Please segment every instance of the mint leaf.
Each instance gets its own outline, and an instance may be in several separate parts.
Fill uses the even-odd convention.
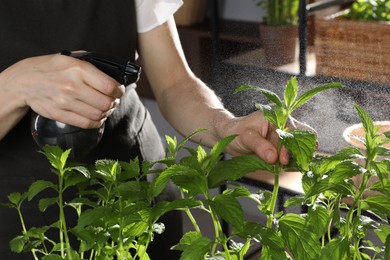
[[[236,198],[228,194],[219,194],[214,197],[213,200],[208,202],[213,210],[234,228],[240,232],[243,228],[244,220],[244,213],[241,205]]]
[[[180,241],[179,245],[173,247],[174,250],[179,250],[183,251],[183,252],[180,259],[185,260],[204,259],[206,254],[207,254],[211,245],[211,240],[207,237],[202,236],[198,233],[194,232],[190,232],[190,233],[185,234],[183,238]]]
[[[209,188],[215,188],[226,182],[228,180],[236,180],[242,177],[251,172],[256,172],[254,171],[261,170],[272,171],[273,166],[265,162],[256,156],[238,156],[230,159],[218,162],[213,169],[209,172],[208,179],[208,184]]]
[[[325,233],[326,233],[327,228],[331,218],[330,217],[327,211],[323,206],[319,205],[318,206],[312,207],[309,208],[308,213],[307,220],[307,224],[309,228],[312,233],[316,234],[318,239]]]
[[[328,243],[320,252],[318,259],[319,260],[340,259],[350,259],[349,254],[349,242],[347,239],[343,238],[336,238]]]
[[[288,107],[289,109],[295,100],[298,94],[298,86],[296,76],[292,77],[291,78],[287,84],[284,93],[284,98],[287,109]]]
[[[310,186],[308,190],[306,191],[305,196],[306,198],[310,198],[312,196],[318,195],[322,193],[327,191],[331,191],[341,195],[346,196],[354,194],[354,188],[352,184],[347,182],[332,182],[330,178],[326,178],[322,179],[321,180]]]
[[[314,153],[316,144],[316,140],[315,135],[311,132],[294,129],[288,132],[283,131],[277,128],[277,132],[283,144],[286,148],[296,160],[299,167],[300,167],[305,171],[309,171],[309,163]]]
[[[38,180],[31,184],[27,193],[28,195],[28,199],[29,201],[33,199],[37,194],[44,190],[48,188],[53,188],[51,189],[57,190],[57,188],[55,184],[49,181],[42,180]]]
[[[260,92],[269,100],[275,104],[280,107],[283,107],[283,104],[280,98],[279,98],[277,94],[267,89],[265,89],[255,86],[245,85],[241,85],[240,87],[236,89],[235,93],[245,90],[254,90]]]
[[[275,126],[279,127],[280,124],[279,123],[278,117],[275,111],[275,109],[268,105],[266,105],[256,104],[257,109],[261,110],[263,112],[264,116],[269,122]]]
[[[55,204],[58,203],[58,198],[56,197],[52,198],[43,198],[39,200],[39,205],[38,203],[39,209],[42,213],[43,212],[50,206]]]
[[[71,149],[64,151],[59,147],[57,146],[45,145],[43,148],[43,152],[46,157],[49,161],[53,168],[54,168],[61,172],[65,167],[67,159],[70,153]]]
[[[27,193],[24,193],[22,194],[18,192],[14,192],[8,195],[8,200],[17,207],[19,207],[22,202],[27,198]]]
[[[290,251],[293,253],[295,259],[300,259],[304,260],[308,259],[315,259],[320,251],[320,246],[319,241],[316,235],[308,228],[306,223],[306,219],[300,216],[295,214],[290,213],[281,217],[279,221],[279,225],[282,237]]]
[[[149,201],[157,196],[163,191],[173,175],[185,174],[188,171],[192,171],[192,169],[182,165],[172,165],[172,166],[168,168],[158,175],[152,182],[149,186],[148,193],[148,195]]]
[[[12,252],[19,253],[23,252],[24,247],[28,241],[28,237],[24,236],[17,236],[11,240],[9,244]]]
[[[365,173],[365,169],[363,168],[358,164],[352,161],[344,161],[337,165],[333,170],[330,175],[330,181],[334,183],[338,183],[349,179],[354,176]]]
[[[211,150],[208,157],[208,167],[205,169],[210,169],[210,167],[213,167],[220,159],[220,157],[225,148],[238,136],[236,135],[231,135],[233,136],[229,136],[222,139],[215,144]]]
[[[316,87],[306,92],[300,96],[292,106],[290,110],[290,112],[294,110],[302,105],[312,98],[315,95],[325,90],[334,88],[338,88],[342,86],[340,83],[334,82],[333,83],[329,83],[321,86]]]
[[[363,200],[361,204],[362,208],[362,209],[366,210],[371,211],[380,216],[384,219],[387,219],[387,216],[390,216],[390,201],[388,197],[383,195],[372,195]]]
[[[165,201],[159,201],[153,208],[151,212],[149,223],[150,224],[152,224],[156,222],[160,217],[166,213],[174,210],[178,210],[197,207],[202,205],[202,202],[194,199],[179,199],[171,202]]]

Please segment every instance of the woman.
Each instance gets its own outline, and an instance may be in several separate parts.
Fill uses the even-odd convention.
[[[0,4],[0,72],[0,201],[6,201],[6,196],[13,191],[24,191],[34,180],[46,178],[50,175],[49,166],[44,157],[37,152],[38,148],[31,137],[29,117],[32,110],[45,117],[82,128],[97,128],[105,122],[106,128],[101,142],[87,157],[77,159],[89,162],[103,158],[126,160],[138,156],[146,160],[159,160],[164,154],[159,136],[149,114],[137,96],[135,86],[124,87],[89,63],[59,53],[62,49],[93,51],[121,57],[134,62],[138,53],[162,114],[181,134],[186,135],[199,128],[208,129],[195,137],[194,141],[210,146],[223,137],[234,134],[240,135],[225,151],[233,155],[255,154],[271,163],[279,160],[286,165],[288,161],[288,152],[283,148],[278,159],[275,145],[278,139],[273,127],[264,118],[259,111],[245,117],[235,117],[225,109],[214,92],[192,73],[184,57],[172,14],[182,5],[181,0],[85,0],[81,1],[63,0],[2,0]],[[17,259],[8,248],[8,241],[18,234],[20,229],[14,212],[2,207],[0,217],[0,254],[6,259]],[[178,258],[168,249],[182,237],[175,224],[180,222],[168,217],[174,227],[174,234],[169,234],[169,222],[166,233],[171,238],[153,242],[151,256],[156,252],[170,259]],[[31,225],[41,225],[43,221],[33,209],[28,209]]]

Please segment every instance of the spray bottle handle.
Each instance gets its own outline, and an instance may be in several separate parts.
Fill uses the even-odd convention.
[[[75,158],[82,157],[88,154],[100,141],[104,131],[104,123],[100,128],[94,129],[83,129],[51,120],[37,114],[33,110],[31,120],[31,129],[32,135],[37,144],[41,147],[47,144],[50,145],[57,145],[64,149],[72,148],[71,157]],[[103,54],[91,52],[80,52],[74,53],[65,50],[60,53],[63,55],[69,56],[89,62],[103,72],[110,76],[124,86],[134,83],[138,80],[142,69],[139,66],[128,61],[117,57],[113,57]]]
[[[118,57],[114,57],[104,54],[93,52],[73,52],[73,53],[68,50],[64,50],[60,53],[63,55],[69,56],[83,60],[88,62],[92,64],[100,70],[114,79],[125,86],[138,81],[141,71],[141,67],[124,59]]]

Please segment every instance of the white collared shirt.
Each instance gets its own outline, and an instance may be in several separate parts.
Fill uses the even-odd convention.
[[[137,28],[139,33],[146,32],[151,30],[167,21],[179,8],[183,4],[183,0],[135,0],[137,16]]]

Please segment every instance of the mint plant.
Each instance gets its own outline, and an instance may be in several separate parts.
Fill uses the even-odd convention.
[[[288,165],[287,167],[282,165],[278,162],[273,166],[271,171],[274,175],[274,188],[271,199],[266,209],[268,218],[267,227],[270,228],[274,219],[273,220],[279,185],[279,177],[280,173],[293,166],[299,169],[307,171],[309,166],[309,163],[316,149],[316,138],[314,133],[309,131],[304,131],[300,129],[288,129],[288,122],[294,110],[301,106],[317,94],[328,89],[337,88],[341,86],[339,83],[332,83],[320,86],[312,89],[298,97],[298,86],[296,77],[292,77],[287,84],[284,93],[284,100],[278,97],[274,92],[254,86],[250,86],[244,85],[237,89],[237,91],[250,90],[260,91],[271,103],[271,105],[265,105],[257,104],[257,108],[261,110],[268,121],[272,123],[277,129],[280,140],[278,144],[278,148],[280,152],[281,145],[284,145],[289,151],[293,159],[293,164]]]
[[[348,11],[344,16],[352,20],[369,21],[375,21],[390,22],[390,0],[378,0],[374,1],[364,0],[358,0],[353,2],[353,4],[349,7]]]
[[[180,162],[173,164],[156,179],[171,179],[181,190],[183,198],[197,199],[200,195],[201,209],[210,214],[214,227],[215,237],[214,241],[204,236],[189,210],[185,211],[194,225],[194,231],[187,233],[174,249],[183,251],[181,259],[201,259],[205,258],[242,259],[250,247],[252,241],[257,240],[262,244],[262,257],[268,258],[285,259],[287,243],[280,234],[279,226],[283,226],[284,235],[291,236],[297,232],[301,231],[299,235],[304,235],[301,230],[296,230],[295,224],[298,220],[275,212],[275,208],[279,186],[279,175],[287,168],[279,163],[271,165],[253,156],[234,157],[228,160],[219,160],[224,149],[236,136],[231,136],[223,139],[207,154],[200,145],[197,150],[188,149],[191,155],[183,158]],[[257,105],[263,111],[266,118],[277,127],[280,138],[278,149],[283,145],[288,148],[294,159],[294,165],[299,168],[308,171],[309,167],[309,161],[314,155],[316,139],[313,133],[296,129],[287,129],[287,122],[292,112],[306,102],[317,93],[332,88],[340,87],[339,83],[327,84],[313,89],[298,97],[298,86],[295,76],[288,83],[285,90],[283,102],[274,92],[251,86],[242,86],[236,91],[241,91],[250,89],[262,92],[273,104],[269,106]],[[228,189],[224,192],[213,197],[209,193],[210,189],[218,187],[222,184],[230,183],[249,173],[258,170],[265,170],[273,173],[275,177],[275,184],[272,194],[262,191],[257,194],[251,194],[248,189],[235,183],[232,189]],[[245,222],[243,210],[237,198],[246,198],[257,201],[260,209],[267,217],[267,222],[265,226],[258,223]],[[167,137],[169,153],[173,155],[177,154],[177,149],[184,146],[181,144],[177,145],[177,140]],[[220,219],[226,221],[233,229],[232,234],[223,234]],[[234,243],[235,236],[244,239],[245,243],[241,244]],[[273,225],[279,221],[279,225]],[[217,250],[218,246],[221,250]]]
[[[285,128],[287,120],[293,110],[304,103],[315,94],[327,89],[341,86],[336,83],[332,83],[312,89],[296,99],[298,87],[293,77],[286,87],[284,94],[284,103],[272,92],[257,87],[243,86],[238,90],[252,89],[260,91],[274,104],[270,106],[258,105],[268,120],[276,126],[280,139],[280,143],[286,147],[292,155],[294,167],[302,173],[302,184],[304,191],[303,195],[292,198],[286,202],[285,207],[294,206],[306,206],[308,209],[306,214],[281,213],[274,214],[274,204],[278,189],[278,176],[284,169],[277,162],[272,171],[275,177],[275,185],[272,195],[262,194],[264,201],[259,201],[259,209],[266,214],[268,219],[266,227],[272,235],[273,243],[260,238],[262,245],[261,259],[372,259],[389,259],[390,253],[388,246],[390,241],[389,228],[387,221],[390,211],[388,187],[388,175],[390,171],[389,157],[390,151],[382,145],[390,142],[390,132],[378,134],[378,127],[374,127],[373,121],[365,111],[357,105],[354,105],[362,122],[366,134],[365,138],[355,137],[366,146],[365,152],[353,147],[348,147],[331,156],[314,156],[315,140],[313,134],[299,130]],[[368,230],[375,230],[378,237],[382,242],[383,246],[375,245],[367,237]],[[370,190],[379,194],[366,197],[362,196]],[[354,182],[354,176],[361,176],[361,182]],[[342,216],[342,211],[346,212],[346,217]]]
[[[365,129],[365,137],[353,137],[365,145],[364,151],[354,147],[348,147],[333,156],[314,158],[310,164],[309,171],[304,172],[302,181],[305,193],[298,201],[309,206],[308,217],[308,222],[318,220],[313,223],[322,242],[318,248],[318,259],[389,259],[390,250],[388,246],[390,241],[388,221],[390,210],[388,187],[388,183],[390,168],[390,150],[386,149],[383,145],[390,142],[390,132],[379,134],[369,114],[359,106],[354,105]],[[374,230],[377,236],[383,245],[374,245],[366,236],[369,230]],[[363,196],[368,191],[376,191],[376,195]],[[360,181],[354,181],[354,176],[361,176]],[[345,216],[341,215],[342,211],[346,212]]]
[[[19,253],[24,252],[31,252],[36,259],[148,259],[147,248],[156,233],[163,233],[165,226],[157,221],[165,212],[186,206],[198,206],[196,202],[186,200],[169,202],[163,201],[153,204],[153,200],[166,188],[157,184],[150,186],[146,179],[146,175],[160,171],[152,167],[157,163],[144,161],[141,165],[137,159],[129,162],[120,162],[112,160],[98,160],[94,166],[72,166],[72,163],[67,161],[70,150],[62,151],[59,147],[45,146],[43,152],[52,166],[53,172],[59,178],[57,183],[44,180],[39,180],[33,183],[26,193],[13,193],[9,195],[9,203],[3,205],[17,210],[22,226],[22,234],[13,239],[10,243],[12,251]],[[47,188],[54,191],[55,196],[40,198],[38,205],[43,215],[48,207],[57,207],[59,211],[58,221],[49,226],[27,228],[23,220],[27,216],[23,210],[23,203],[31,200]],[[72,226],[64,213],[65,208],[72,208],[77,217],[77,223]],[[70,237],[75,238],[79,242],[71,244]],[[55,230],[56,235],[52,235],[48,230]]]
[[[181,259],[187,260],[208,259],[243,259],[252,246],[260,247],[260,259],[390,259],[390,227],[387,220],[390,214],[390,183],[388,175],[390,171],[390,150],[384,147],[390,140],[390,131],[380,134],[370,115],[356,103],[355,108],[364,126],[365,137],[354,137],[366,147],[362,150],[355,147],[346,147],[332,156],[316,155],[316,138],[314,133],[305,130],[292,128],[288,121],[293,111],[322,91],[340,87],[340,83],[331,83],[316,87],[299,96],[297,80],[293,76],[285,87],[283,99],[271,91],[254,86],[241,86],[237,91],[259,91],[270,101],[270,105],[257,105],[267,119],[276,126],[280,138],[277,148],[286,147],[291,155],[290,165],[285,166],[279,163],[269,164],[255,156],[239,156],[223,160],[223,151],[237,136],[229,136],[222,139],[208,152],[200,145],[195,149],[186,146],[187,141],[203,129],[197,130],[179,143],[175,137],[166,136],[167,154],[163,160],[156,162],[139,162],[137,158],[129,162],[109,160],[99,160],[93,165],[78,165],[68,161],[69,150],[63,151],[57,147],[46,146],[43,150],[57,177],[57,182],[42,180],[34,182],[26,193],[10,193],[8,203],[3,205],[17,210],[23,232],[9,243],[14,252],[29,251],[38,259],[149,259],[147,249],[156,234],[164,231],[164,225],[158,221],[162,215],[173,210],[182,210],[192,223],[193,229],[184,235],[172,249],[181,251]],[[36,227],[25,227],[24,220],[27,216],[23,210],[24,203],[30,202],[45,190],[54,190],[54,196],[40,198],[38,205],[43,214],[48,207],[58,207],[58,220],[50,226]],[[277,212],[275,207],[279,191],[279,177],[287,169],[292,168],[302,173],[302,186],[305,193],[289,198],[284,205],[288,213]],[[274,177],[274,186],[272,191],[263,190],[253,193],[239,183],[239,179],[248,173],[258,170],[271,172]],[[241,203],[242,199],[254,202],[262,215],[266,215],[266,221],[247,221]],[[178,200],[154,202],[171,180],[178,188],[182,197]],[[209,215],[214,233],[212,237],[207,236],[192,212],[195,208]],[[77,218],[77,223],[70,223],[64,210],[73,210]],[[224,192],[215,195],[210,191],[224,184],[229,184]],[[222,231],[222,219],[232,227],[231,233],[227,234]],[[306,212],[292,213],[287,209],[298,206],[307,208]],[[179,160],[178,152],[184,148],[189,154]],[[145,180],[148,174],[157,175],[150,183]],[[376,236],[380,243],[374,243],[371,236]]]
[[[387,218],[390,211],[388,185],[389,161],[389,150],[382,146],[390,141],[390,133],[378,134],[368,114],[356,104],[355,106],[366,130],[366,137],[358,140],[367,145],[365,153],[354,147],[348,147],[331,156],[315,156],[316,139],[314,133],[288,127],[289,118],[294,110],[302,105],[315,95],[328,89],[341,87],[340,83],[332,83],[314,88],[298,97],[298,85],[294,76],[288,83],[284,92],[284,100],[268,90],[253,86],[242,86],[236,91],[251,90],[260,91],[271,101],[272,105],[257,105],[269,121],[276,126],[280,138],[279,149],[283,144],[293,156],[290,165],[284,166],[279,163],[272,165],[254,157],[246,156],[233,158],[229,160],[214,160],[223,149],[235,136],[225,138],[208,154],[200,147],[196,151],[190,150],[191,155],[180,162],[171,166],[161,176],[168,175],[181,188],[183,196],[193,198],[200,193],[203,197],[201,208],[212,216],[215,233],[215,240],[205,237],[190,212],[186,212],[194,224],[194,231],[187,233],[174,249],[183,250],[182,259],[242,259],[252,244],[259,242],[261,246],[260,259],[389,259],[389,251],[388,246],[390,239]],[[276,200],[279,192],[279,175],[292,167],[301,172],[304,194],[289,199],[285,204],[286,209],[291,206],[305,206],[308,211],[304,213],[284,213],[275,211]],[[274,176],[274,188],[272,192],[262,191],[252,195],[245,187],[233,182],[246,174],[256,170],[270,171]],[[261,212],[267,216],[267,223],[245,222],[241,206],[237,199],[242,197],[256,201]],[[208,190],[227,183],[234,187],[211,198]],[[370,228],[375,231],[383,246],[375,245],[366,236]],[[224,219],[233,229],[232,234],[223,234],[218,219]],[[362,197],[367,190],[379,191],[379,195]],[[171,150],[175,154],[176,141],[168,138]],[[235,236],[245,240],[244,244],[234,243]],[[380,180],[369,187],[368,185],[376,175]],[[362,182],[354,182],[354,176],[362,175]],[[357,161],[366,160],[362,166]],[[372,213],[376,218],[364,213]],[[215,250],[219,244],[220,251]],[[352,201],[347,204],[346,199]]]

